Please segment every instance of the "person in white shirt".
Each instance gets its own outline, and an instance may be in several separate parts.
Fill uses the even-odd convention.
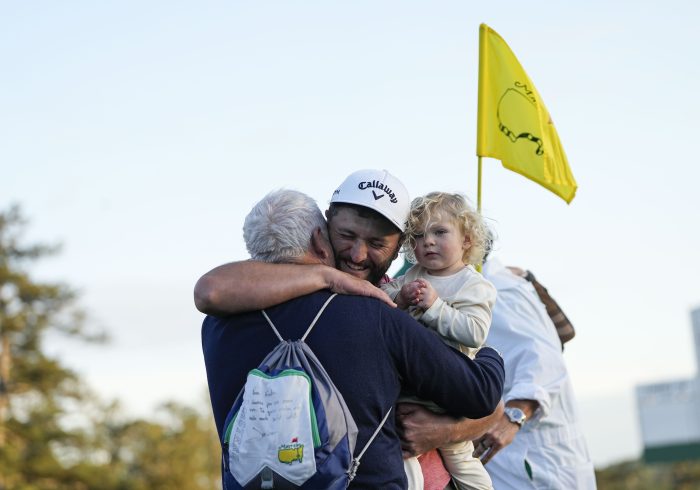
[[[433,192],[412,201],[406,228],[406,243],[404,250],[409,261],[415,263],[404,275],[381,286],[400,308],[405,309],[427,327],[438,333],[444,342],[472,357],[485,340],[491,320],[491,312],[496,296],[495,288],[473,267],[482,261],[487,241],[488,231],[481,217],[468,203],[463,195],[440,192]],[[460,490],[487,490],[493,488],[490,478],[479,459],[473,456],[474,447],[471,441],[463,441],[438,448],[455,486]],[[410,488],[423,488],[423,480],[417,458],[407,458],[405,464]],[[443,412],[438,405],[410,397],[402,397],[401,402],[421,403],[437,413]]]
[[[505,361],[506,379],[504,390],[505,412],[485,435],[475,441],[475,456],[481,457],[497,490],[548,489],[596,489],[594,470],[580,426],[572,386],[562,354],[561,345],[554,325],[531,283],[493,259],[489,259],[484,266],[484,276],[494,284],[498,292],[491,325],[486,343],[500,351]]]

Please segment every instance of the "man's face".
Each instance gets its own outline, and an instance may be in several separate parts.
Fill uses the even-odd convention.
[[[329,212],[326,213],[330,238],[334,251],[337,268],[356,277],[367,280],[375,285],[379,283],[398,253],[400,236],[400,232],[384,218],[360,216],[356,210],[348,207],[340,207],[332,217]]]

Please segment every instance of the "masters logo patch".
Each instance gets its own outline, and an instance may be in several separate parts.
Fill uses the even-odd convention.
[[[281,445],[278,449],[278,459],[281,463],[290,464],[290,465],[295,461],[299,462],[303,462],[303,451],[304,445],[297,442],[297,438],[294,438],[290,444],[285,444]]]

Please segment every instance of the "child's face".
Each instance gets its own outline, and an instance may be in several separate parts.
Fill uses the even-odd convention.
[[[454,274],[463,268],[465,264],[462,259],[464,251],[470,247],[469,239],[462,232],[460,227],[453,220],[442,218],[430,223],[425,231],[424,235],[416,235],[415,240],[416,245],[414,251],[418,263],[426,269],[433,275],[442,276]]]

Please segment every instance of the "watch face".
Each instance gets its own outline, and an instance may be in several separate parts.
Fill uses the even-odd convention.
[[[505,407],[504,411],[510,421],[519,425],[522,426],[525,421],[526,417],[525,413],[521,409],[514,407]]]

